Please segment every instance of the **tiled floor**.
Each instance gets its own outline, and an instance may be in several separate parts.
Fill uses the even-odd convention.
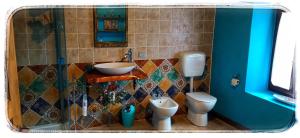
[[[215,117],[212,117],[209,119],[208,126],[204,127],[199,127],[192,124],[191,124],[189,120],[187,120],[186,115],[177,115],[173,117],[172,122],[172,130],[169,132],[245,132],[248,130],[242,130],[239,128],[229,124],[225,122],[219,118]],[[103,125],[100,127],[94,127],[87,130],[80,130],[78,131],[87,132],[165,132],[163,131],[159,131],[152,127],[152,125],[146,120],[136,120],[133,127],[131,128],[127,128],[123,127],[121,123],[113,124],[109,125],[111,126]]]

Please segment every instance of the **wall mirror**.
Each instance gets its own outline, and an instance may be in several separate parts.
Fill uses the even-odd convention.
[[[94,29],[95,33],[94,37],[95,43],[95,47],[126,47],[127,45],[127,10],[126,6],[99,6],[94,9]]]

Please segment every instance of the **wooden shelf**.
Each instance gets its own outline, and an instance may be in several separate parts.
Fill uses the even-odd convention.
[[[146,79],[148,77],[147,74],[142,71],[142,70],[134,68],[131,72],[125,74],[119,75],[109,75],[103,74],[96,70],[91,71],[93,72],[87,73],[84,76],[84,77],[87,83],[90,84],[98,83],[109,82],[116,81],[129,80]]]

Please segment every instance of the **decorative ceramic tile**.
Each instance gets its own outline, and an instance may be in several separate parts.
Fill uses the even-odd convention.
[[[172,97],[175,101],[179,103],[179,108],[177,113],[186,113],[185,100],[185,96],[183,92],[187,91],[190,86],[185,83],[189,82],[181,74],[178,59],[159,59],[155,60],[141,60],[135,61],[138,67],[147,72],[148,77],[147,79],[131,81],[117,81],[114,85],[110,85],[110,83],[100,83],[88,89],[88,117],[82,117],[82,92],[79,90],[73,94],[69,94],[72,92],[72,86],[70,82],[69,88],[66,94],[70,96],[64,99],[65,110],[67,108],[68,98],[69,98],[71,114],[71,120],[75,119],[79,121],[77,125],[72,125],[73,129],[79,129],[102,125],[102,123],[114,122],[119,122],[119,115],[122,105],[126,103],[131,103],[136,105],[136,119],[143,119],[152,115],[152,112],[149,107],[149,100],[153,94],[157,94]],[[34,71],[25,66],[19,72],[31,72],[36,75],[32,82],[28,81],[30,87],[29,88],[22,82],[19,86],[20,92],[22,99],[22,113],[23,115],[29,111],[33,112],[28,107],[30,107],[43,117],[35,124],[45,124],[56,121],[60,116],[60,103],[59,94],[57,88],[53,87],[57,85],[56,79],[54,79],[57,74],[56,70],[54,66],[49,66],[31,67]],[[96,101],[95,101],[99,96],[100,92],[109,87],[107,86],[113,86],[117,89],[116,97],[120,99],[121,103],[117,103],[114,105],[109,106],[111,117],[107,115],[103,114],[103,106]],[[85,66],[89,63],[72,64],[68,66],[69,83],[71,78],[72,73],[77,82],[84,81],[83,75],[85,70]],[[199,89],[208,91],[209,87],[209,74],[202,76],[200,85],[196,85]],[[41,94],[41,98],[37,97]]]
[[[129,81],[117,81],[116,83],[118,90],[121,90],[128,85]]]
[[[47,66],[41,74],[41,76],[45,82],[46,83],[50,85],[54,83],[57,79],[57,72],[56,68],[50,65],[51,66]]]
[[[40,98],[31,106],[31,110],[35,111],[37,113],[41,116],[43,116],[43,115],[51,106],[51,105],[41,98]]]
[[[31,90],[35,92],[35,94],[40,96],[48,87],[44,81],[39,75],[31,84],[29,87]]]
[[[38,96],[35,95],[32,90],[28,89],[27,90],[23,95],[21,98],[22,98],[21,101],[21,103],[28,107],[30,107],[36,100]]]
[[[179,104],[179,108],[183,111],[185,111],[185,106],[186,96],[181,92],[177,94],[174,98],[175,101]]]
[[[198,86],[199,91],[206,92],[208,92],[209,88],[205,83],[206,82],[202,82],[199,87]]]
[[[28,109],[25,105],[21,104],[21,114],[24,114]]]
[[[154,88],[152,92],[151,90],[151,96],[157,96],[155,95],[159,96],[163,96],[164,95],[164,91],[159,88],[159,86],[158,86]]]
[[[148,95],[146,91],[142,88],[139,88],[134,95],[135,99],[139,102],[142,102],[147,95]]]
[[[89,87],[88,90],[88,96],[92,98],[93,99],[94,99],[98,98],[99,94],[94,86],[93,87]]]
[[[60,110],[55,107],[53,107],[49,109],[45,115],[45,119],[46,117],[48,121],[53,123],[54,121],[55,123],[60,121],[61,117],[61,113]]]
[[[147,60],[136,60],[134,61],[136,64],[137,65],[141,68],[149,61]]]
[[[149,95],[150,93],[157,85],[155,82],[150,79],[149,79],[144,83],[143,87],[145,91],[146,89],[146,91]]]
[[[60,98],[58,90],[54,87],[51,87],[49,88],[45,91],[41,97],[46,101],[52,105],[56,103],[55,102],[59,99],[59,96]]]
[[[182,90],[185,94],[190,92],[190,84],[188,82],[183,89],[184,90]]]
[[[142,107],[146,109],[146,108],[148,105],[150,101],[151,96],[149,95],[148,94],[140,104]]]
[[[103,106],[98,103],[98,102],[94,102],[89,105],[91,106],[88,106],[88,114],[98,120],[102,120],[100,119],[101,115],[101,111],[103,107]]]
[[[41,118],[37,124],[35,126],[45,125],[51,123],[46,120],[42,118]]]
[[[172,83],[166,76],[161,82],[160,81],[159,87],[165,92],[171,87]]]
[[[93,120],[88,127],[89,128],[100,126],[103,124],[101,123],[97,120]]]
[[[158,84],[159,84],[161,80],[162,80],[164,76],[160,69],[158,67],[155,72],[153,72],[151,76],[150,76],[153,81]]]
[[[29,128],[37,124],[41,118],[38,114],[30,110],[29,110],[23,114],[22,117],[22,122],[24,126]]]
[[[70,119],[72,120],[76,120],[77,121],[82,114],[82,110],[80,106],[76,104],[72,104],[70,108],[70,112],[71,110],[70,115],[71,115]]]
[[[122,91],[118,91],[115,96],[116,96],[116,100],[115,98],[116,101],[121,101],[121,103],[124,103],[133,96],[130,94],[125,90],[120,90]]]
[[[179,76],[178,72],[174,69],[172,69],[167,75],[168,79],[172,81],[172,82],[176,82],[179,78]]]
[[[174,66],[178,63],[179,59],[178,58],[175,58],[171,59],[166,59],[172,64],[170,65]]]
[[[144,83],[148,80],[146,79],[138,79],[140,80],[135,80],[136,84],[136,90],[137,90],[142,87],[143,87]]]
[[[27,88],[32,82],[32,80],[33,82],[36,77],[38,75],[29,68],[25,66],[25,67],[22,68],[18,73],[18,79],[21,85],[22,84],[24,84]]]
[[[124,91],[125,89],[130,95],[134,95],[135,93],[135,91],[133,87],[133,81],[129,81],[129,83],[124,87]]]
[[[176,96],[178,92],[180,92],[176,86],[172,85],[167,91],[168,95],[173,98],[175,97],[173,96]]]
[[[182,73],[181,67],[181,65],[178,61],[173,67],[177,70],[175,71]],[[182,74],[182,75],[183,75],[184,74]]]
[[[77,91],[75,90],[74,92],[73,90],[69,96],[71,97],[69,99],[71,103],[73,103],[80,99],[81,95],[82,97],[82,92]]]
[[[175,85],[181,92],[186,85],[186,83],[185,78],[184,80],[181,76],[175,83]]]
[[[83,71],[74,64],[70,64],[68,67],[68,81],[72,82],[73,78],[77,79],[81,77],[84,73]]]
[[[61,102],[60,104],[61,100],[60,98],[58,101],[57,99],[57,101],[54,105],[56,108],[61,109]],[[65,99],[63,99],[64,104],[65,108],[64,106],[65,110],[66,108],[68,104],[67,105],[68,101]]]
[[[165,60],[161,59],[154,59],[156,60],[152,60],[152,61],[157,67],[161,65],[160,64]]]
[[[109,110],[112,114],[113,116],[117,116],[117,115],[121,109],[122,108],[122,104],[120,103],[115,103],[117,104],[113,104],[109,106]]]
[[[136,110],[135,119],[139,120],[137,119],[144,119],[145,117],[145,108],[139,104],[136,106]]]
[[[166,74],[171,71],[172,67],[171,62],[170,64],[168,60],[164,60],[159,67],[161,71],[165,74]]]
[[[47,66],[48,65],[34,65],[32,66],[28,66],[28,68],[29,68],[37,74],[41,74],[43,71]]]
[[[17,66],[17,72],[21,71],[21,68],[22,70],[24,66]]]
[[[148,60],[146,64],[142,67],[142,69],[149,77],[151,73],[152,74],[155,70],[157,67],[151,60]]]
[[[79,125],[84,128],[89,128],[87,127],[91,125],[90,124],[94,121],[94,118],[89,115],[85,116],[80,116],[80,117],[77,122],[78,122]]]
[[[83,129],[80,125],[76,123],[77,124],[72,124],[70,128],[72,130],[79,130]]]
[[[24,95],[27,90],[28,90],[24,84],[20,83],[19,84],[19,92],[21,97]]]

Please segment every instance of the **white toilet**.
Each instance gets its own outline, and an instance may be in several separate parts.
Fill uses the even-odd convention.
[[[214,106],[217,101],[218,100],[214,97],[204,92],[193,92],[193,77],[200,76],[203,74],[205,66],[205,54],[202,52],[195,51],[191,52],[185,52],[181,53],[180,58],[181,68],[184,76],[186,77],[190,77],[190,92],[186,94],[186,98],[187,102],[186,102],[188,109],[188,113],[187,117],[194,125],[201,126],[207,126],[207,114]]]

